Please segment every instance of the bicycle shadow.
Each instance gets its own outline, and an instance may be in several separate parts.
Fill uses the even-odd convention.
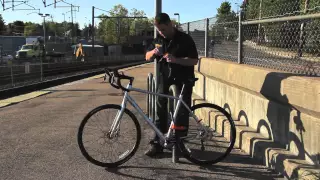
[[[230,178],[230,179],[235,177],[240,178],[247,178],[249,177],[255,179],[270,179],[282,177],[276,173],[272,171],[266,170],[262,170],[266,168],[259,166],[253,159],[248,156],[237,155],[231,154],[223,163],[205,166],[201,166],[193,164],[187,161],[181,162],[178,164],[168,164],[167,167],[163,167],[163,165],[156,166],[136,165],[127,165],[121,166],[117,168],[107,168],[105,169],[107,172],[115,174],[121,177],[131,178],[136,179],[144,179],[151,180],[159,178],[159,176],[164,175],[170,175],[165,179],[182,179],[186,178],[196,180],[208,180],[215,179],[219,177]],[[146,170],[147,171],[153,172],[154,175],[160,175],[154,178],[145,177]],[[252,165],[258,166],[253,168],[246,166],[240,165],[242,162],[249,163]],[[237,163],[238,165],[235,165]]]

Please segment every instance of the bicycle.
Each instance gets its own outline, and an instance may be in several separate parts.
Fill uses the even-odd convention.
[[[229,113],[219,106],[214,104],[206,103],[197,104],[189,108],[182,99],[185,86],[191,85],[199,79],[195,78],[189,79],[183,85],[178,97],[153,92],[135,88],[133,86],[134,77],[132,77],[119,73],[117,69],[107,69],[106,73],[109,77],[109,82],[111,86],[117,89],[121,89],[124,93],[123,99],[121,105],[109,104],[102,105],[92,110],[85,116],[80,125],[77,137],[79,148],[86,159],[95,165],[109,168],[116,167],[128,161],[136,152],[140,144],[141,138],[141,129],[140,124],[136,117],[126,106],[128,101],[133,107],[140,114],[147,123],[158,136],[160,138],[161,144],[164,148],[174,150],[175,146],[181,152],[183,157],[192,162],[199,165],[203,165],[214,164],[223,160],[232,151],[236,137],[235,125]],[[105,126],[98,125],[98,128],[108,128],[103,131],[103,137],[99,136],[99,140],[103,139],[103,142],[110,140],[116,140],[121,136],[131,133],[136,133],[136,135],[127,137],[130,138],[136,138],[136,140],[128,140],[125,145],[132,143],[133,147],[126,149],[122,148],[124,152],[118,153],[116,157],[115,161],[107,160],[107,161],[95,159],[89,154],[84,146],[83,136],[85,127],[88,122],[94,122],[93,120],[89,121],[92,117],[99,117],[98,113],[104,110],[112,110],[116,110],[116,114],[113,120],[110,128]],[[221,153],[220,151],[215,159],[206,159],[209,158],[213,158],[213,156],[205,156],[205,158],[199,158],[185,144],[191,141],[187,138],[190,136],[198,138],[197,141],[200,140],[201,144],[201,151],[205,151],[204,142],[208,139],[213,138],[213,132],[211,132],[210,124],[208,125],[201,123],[202,119],[198,118],[193,112],[200,109],[199,113],[206,111],[206,108],[214,109],[221,114],[214,120],[218,121],[221,115],[227,116],[223,123],[228,122],[230,123],[229,130],[230,133],[228,137],[231,142],[223,144],[228,148]],[[170,113],[171,123],[166,134],[161,133],[159,129],[153,124],[153,119],[148,117],[130,95],[131,90],[132,91],[160,96],[176,100],[176,104],[174,106],[174,114]],[[191,133],[191,129],[189,129],[191,135],[183,136],[181,137],[173,135],[174,131],[180,127],[175,127],[175,120],[177,117],[179,108],[183,105],[189,111],[191,118],[195,120],[188,123],[194,122],[198,129],[194,135]],[[134,125],[128,126],[131,132],[119,134],[121,129],[120,124],[125,126],[132,121]],[[121,84],[121,80],[129,80],[129,82],[125,88]],[[118,145],[118,143],[109,145],[107,149],[112,148],[111,145]],[[127,114],[129,118],[122,118]],[[226,128],[224,124],[222,129]],[[103,122],[107,122],[104,118]],[[110,113],[106,113],[105,114],[110,115]],[[219,128],[216,127],[217,132]],[[213,110],[208,113],[214,112]],[[136,130],[133,130],[134,126]],[[90,148],[94,148],[91,145]],[[115,148],[118,150],[121,148]],[[93,129],[94,126],[90,127]]]

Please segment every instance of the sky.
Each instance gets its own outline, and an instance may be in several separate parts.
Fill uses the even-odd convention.
[[[217,9],[225,0],[162,0],[162,11],[168,14],[173,18],[177,18],[173,13],[180,13],[180,23],[188,22],[213,17],[217,14]],[[155,12],[155,0],[65,0],[65,2],[78,6],[80,6],[79,11],[74,14],[74,22],[79,23],[81,28],[86,24],[91,23],[92,15],[92,6],[94,6],[107,11],[113,8],[114,5],[121,4],[130,11],[133,8],[144,11],[147,17],[153,17]],[[0,4],[0,12],[7,24],[16,20],[36,22],[37,23],[42,23],[43,19],[37,14],[35,10],[15,10],[9,9],[4,11]],[[27,4],[39,9],[42,14],[51,14],[53,17],[53,21],[62,22],[64,19],[63,13],[65,13],[65,19],[67,22],[71,16],[70,12],[71,7],[64,7],[56,8],[52,5],[45,8],[42,0],[29,0]],[[232,6],[232,10],[237,11],[238,7],[237,3],[241,2],[243,0],[228,0]],[[33,9],[29,6],[25,5],[20,5],[14,8],[17,9]],[[69,5],[59,1],[56,6],[69,6]],[[106,12],[95,10],[96,16]],[[46,0],[47,5],[52,4],[55,0]],[[12,3],[6,3],[5,8],[12,6]],[[19,1],[14,4],[18,5]],[[1,0],[2,3],[5,0]],[[52,20],[50,17],[48,20]],[[98,24],[97,20],[95,24]]]

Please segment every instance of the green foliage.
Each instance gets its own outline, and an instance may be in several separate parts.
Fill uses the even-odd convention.
[[[100,19],[101,21],[98,28],[98,36],[104,43],[109,44],[121,44],[127,42],[130,35],[135,35],[140,34],[146,30],[153,28],[152,21],[146,18],[105,18],[103,17],[107,17],[103,14]],[[131,13],[123,6],[119,4],[114,6],[110,11],[108,17],[145,17],[146,15],[144,11],[140,11],[136,9],[131,9]]]
[[[219,8],[217,9],[218,13],[216,19],[217,17],[217,23],[221,23],[237,21],[237,16],[235,12],[233,11],[231,11],[231,6],[230,2],[223,2]]]
[[[238,19],[237,14],[233,11],[231,11],[231,4],[228,2],[223,2],[218,9],[217,8],[218,13],[216,17],[216,21],[212,24],[210,29],[209,36],[216,40],[234,40],[237,38],[238,28]]]
[[[0,15],[0,35],[4,34],[5,28],[5,23],[3,18],[1,14]]]

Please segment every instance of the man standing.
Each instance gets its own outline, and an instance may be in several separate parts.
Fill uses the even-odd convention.
[[[194,67],[198,62],[198,53],[193,39],[187,34],[176,29],[172,23],[169,16],[165,13],[160,13],[155,18],[154,24],[159,34],[159,36],[154,40],[153,44],[149,47],[145,57],[148,62],[155,58],[159,59],[163,57],[163,62],[158,62],[159,68],[158,87],[157,92],[160,93],[168,94],[170,85],[175,84],[181,92],[182,85],[184,81],[194,77]],[[167,123],[168,119],[167,104],[167,98],[157,96],[157,115],[159,119],[156,119],[156,125],[163,134],[168,130]],[[189,124],[189,111],[181,105],[176,121],[176,126],[185,127],[184,130],[176,130],[176,135],[186,135]],[[151,142],[151,148],[144,153],[149,156],[154,156],[159,153],[163,153],[163,149],[159,144],[159,138],[155,135]],[[184,90],[184,95],[183,100],[189,107],[191,106],[192,86],[186,86]]]

